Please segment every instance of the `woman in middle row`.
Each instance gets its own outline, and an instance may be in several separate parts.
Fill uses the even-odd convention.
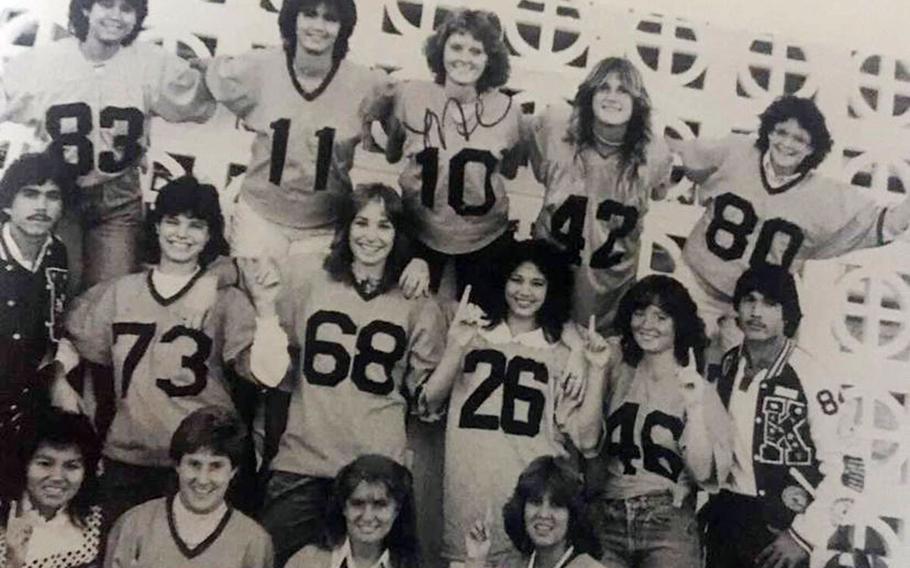
[[[402,268],[410,260],[401,201],[394,189],[381,184],[360,185],[343,201],[330,254],[326,255],[298,255],[281,268],[281,287],[274,307],[295,352],[290,375],[281,386],[289,398],[286,425],[278,443],[277,455],[272,461],[261,520],[276,544],[276,565],[281,565],[296,551],[319,538],[324,519],[323,514],[332,479],[342,467],[364,453],[382,454],[403,464],[406,450],[406,395],[430,373],[440,359],[445,331],[444,317],[434,299],[407,299],[397,284]],[[286,352],[283,346],[276,346],[275,358]]]
[[[695,531],[695,488],[716,476],[730,463],[729,421],[717,394],[700,376],[695,366],[707,342],[695,304],[682,284],[666,275],[650,275],[635,283],[620,301],[615,324],[621,337],[605,340],[591,329],[586,354],[590,366],[586,391],[577,412],[570,416],[566,430],[579,449],[589,459],[586,478],[594,527],[603,549],[602,563],[610,567],[641,568],[664,566],[695,568],[701,566],[700,545]]]
[[[467,287],[450,328],[442,360],[427,380],[418,399],[418,410],[425,416],[437,413],[449,403],[445,436],[444,529],[443,555],[448,561],[463,562],[467,559],[464,538],[465,530],[490,507],[497,511],[507,500],[521,471],[537,456],[565,454],[564,439],[556,425],[557,396],[561,375],[570,351],[560,340],[563,326],[567,320],[571,274],[564,256],[543,240],[516,241],[499,261],[505,266],[492,277],[495,301],[487,312],[467,301],[470,291]],[[491,522],[491,560],[498,562],[518,555],[506,536],[502,522]]]

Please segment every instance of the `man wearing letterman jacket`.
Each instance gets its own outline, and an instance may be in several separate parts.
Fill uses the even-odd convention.
[[[721,491],[712,497],[703,514],[707,523],[707,568],[754,566],[761,568],[791,568],[807,566],[812,549],[825,547],[827,539],[834,531],[832,508],[834,501],[851,497],[841,483],[843,461],[837,440],[839,400],[837,386],[808,353],[801,349],[793,339],[802,315],[794,279],[787,270],[777,266],[765,265],[747,270],[737,281],[733,301],[745,341],[725,354],[715,386],[734,423],[734,461],[729,475],[721,484]]]

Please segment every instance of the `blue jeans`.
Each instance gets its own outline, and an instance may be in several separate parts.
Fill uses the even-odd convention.
[[[613,499],[600,499],[592,503],[590,512],[596,534],[603,548],[601,563],[612,568],[700,568],[701,558],[696,518],[693,505],[689,499],[681,508],[674,507],[672,495],[667,493],[636,496],[625,500]]]
[[[69,280],[71,292],[76,294],[100,282],[135,272],[139,267],[139,261],[144,211],[138,169],[134,168],[120,176],[95,186],[79,188],[77,196],[67,204],[67,209],[56,230],[67,249],[70,274]]]
[[[325,524],[325,512],[334,479],[315,477],[280,471],[272,471],[267,483],[265,502],[259,520],[272,539],[275,551],[275,568],[281,568],[292,555],[307,545],[318,542],[322,537]]]

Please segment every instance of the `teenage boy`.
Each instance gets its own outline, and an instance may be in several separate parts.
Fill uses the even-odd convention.
[[[60,177],[58,163],[46,154],[24,154],[8,168],[0,183],[0,486],[12,478],[4,473],[15,470],[14,448],[18,432],[31,410],[47,401],[49,386],[62,406],[68,389],[63,376],[79,361],[72,347],[60,334],[66,295],[68,273],[65,247],[52,231],[63,213],[63,199],[68,185],[65,177]]]
[[[831,506],[840,499],[852,499],[842,484],[843,461],[838,442],[839,388],[793,340],[802,316],[794,278],[785,268],[766,265],[748,270],[737,280],[733,298],[744,342],[724,355],[716,388],[734,423],[734,461],[729,477],[721,483],[721,491],[712,497],[703,514],[707,521],[706,547],[708,568],[751,566],[759,568],[792,568],[806,566],[812,549],[825,546],[834,529]]]

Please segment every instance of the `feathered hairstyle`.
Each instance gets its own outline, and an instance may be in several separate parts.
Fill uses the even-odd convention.
[[[330,550],[343,544],[347,534],[344,510],[347,501],[361,482],[382,484],[397,507],[397,516],[389,532],[383,540],[383,546],[389,551],[393,566],[401,568],[418,568],[419,558],[416,534],[416,519],[412,476],[408,469],[387,457],[374,454],[368,454],[359,457],[341,469],[335,479],[326,512],[323,548]]]
[[[655,274],[644,277],[633,285],[620,300],[614,324],[621,337],[621,347],[624,361],[631,366],[636,366],[644,356],[644,352],[634,339],[631,327],[631,321],[634,313],[651,305],[657,306],[672,318],[675,332],[674,345],[674,355],[678,365],[688,365],[690,349],[694,349],[698,360],[708,343],[703,322],[699,316],[697,306],[684,286],[674,278],[664,275]]]
[[[550,456],[542,456],[533,460],[520,475],[512,495],[502,510],[505,531],[516,548],[527,556],[534,550],[534,545],[529,536],[524,518],[525,507],[528,502],[540,503],[546,495],[554,506],[567,508],[569,512],[567,536],[568,544],[574,547],[576,552],[588,554],[597,559],[601,554],[601,547],[588,516],[583,493],[583,478],[566,459]]]
[[[763,153],[767,151],[769,146],[769,136],[777,125],[790,119],[795,119],[803,129],[809,133],[813,152],[803,160],[795,170],[800,173],[805,173],[819,166],[833,147],[833,140],[827,127],[825,118],[813,100],[790,95],[786,95],[778,98],[770,104],[760,116],[760,125],[756,146]]]
[[[24,186],[40,186],[50,181],[54,183],[61,191],[65,207],[69,206],[75,197],[75,178],[69,173],[65,164],[49,152],[23,154],[9,166],[0,181],[0,219],[5,219],[6,215],[2,210],[10,207],[17,194]]]
[[[594,94],[605,86],[609,74],[614,74],[618,76],[623,86],[629,93],[633,101],[632,111],[620,149],[620,160],[624,175],[634,180],[638,173],[638,169],[646,163],[646,149],[652,138],[651,123],[652,105],[641,74],[627,58],[609,57],[598,62],[577,89],[574,101],[566,139],[578,149],[595,146],[594,124],[595,120],[592,104]]]
[[[357,22],[357,11],[353,0],[284,0],[278,18],[279,31],[282,38],[284,51],[292,58],[296,55],[297,41],[297,22],[299,14],[303,12],[314,12],[319,5],[323,5],[329,10],[334,12],[340,23],[340,29],[334,45],[332,58],[336,65],[347,56],[349,45],[349,41]]]
[[[781,305],[784,322],[784,334],[791,338],[795,335],[802,317],[798,293],[794,277],[789,271],[779,266],[766,264],[748,269],[743,273],[737,281],[734,292],[733,303],[737,310],[743,298],[754,291],[759,293],[769,300]]]
[[[335,232],[329,255],[325,258],[324,267],[334,280],[354,284],[352,268],[354,258],[350,246],[350,232],[352,223],[359,212],[372,201],[380,201],[385,209],[385,213],[395,230],[395,235],[392,249],[387,259],[379,289],[384,292],[395,287],[402,272],[413,255],[410,240],[407,235],[404,206],[400,197],[394,189],[382,183],[360,184],[352,192],[344,196],[339,205],[339,214],[337,218]]]
[[[477,82],[476,91],[480,93],[503,86],[508,80],[510,73],[510,66],[508,50],[503,40],[502,25],[497,15],[490,11],[464,9],[452,12],[426,41],[424,51],[429,68],[434,75],[436,84],[444,85],[446,78],[444,62],[444,50],[449,37],[455,33],[465,33],[482,43],[487,56],[486,68]]]
[[[86,14],[98,0],[71,0],[69,10],[69,30],[81,41],[85,41],[89,30],[89,22]],[[136,22],[134,28],[120,43],[124,46],[131,44],[137,37],[142,30],[142,26],[148,14],[148,0],[126,0],[127,4],[133,7],[136,13]]]

